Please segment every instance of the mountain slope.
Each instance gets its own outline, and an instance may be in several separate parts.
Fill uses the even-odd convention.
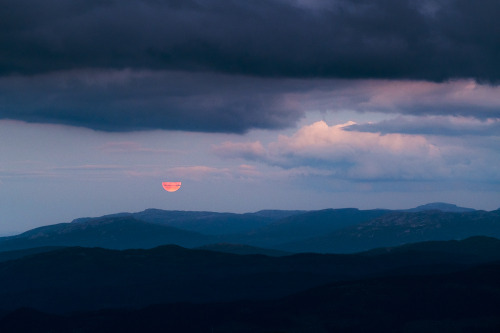
[[[436,203],[430,203],[423,205],[419,206],[415,208],[405,210],[403,211],[412,212],[420,212],[430,210],[438,210],[444,212],[451,212],[456,213],[471,212],[475,211],[474,209],[462,207],[453,204],[438,202],[434,202]]]
[[[243,255],[252,255],[257,254],[269,256],[282,256],[291,255],[293,253],[276,250],[256,247],[240,244],[220,243],[215,244],[211,244],[205,245],[195,249],[203,250],[220,252],[236,254]]]
[[[448,253],[460,255],[469,255],[478,256],[491,261],[497,260],[495,253],[500,252],[500,239],[483,236],[474,236],[461,240],[439,241],[430,241],[406,244],[395,247],[377,248],[360,254],[372,256],[377,255],[414,252],[431,253],[437,252],[444,253]],[[490,258],[489,255],[493,255]]]
[[[150,208],[140,212],[132,213],[120,213],[103,216],[102,218],[112,218],[130,216],[142,221],[168,226],[190,231],[212,235],[232,234],[249,232],[265,226],[274,221],[294,215],[302,214],[304,211],[270,210],[264,210],[253,213],[238,214],[236,213],[224,213],[204,211],[182,211],[154,209]],[[94,219],[89,217],[74,219],[71,223],[81,223]]]
[[[150,248],[165,244],[173,243],[188,247],[194,247],[209,243],[217,242],[216,238],[171,227],[148,223],[136,219],[131,216],[122,216],[118,217],[107,217],[90,219],[77,223],[63,223],[34,229],[15,236],[5,237],[0,240],[0,251],[14,250],[48,246],[74,246],[101,247],[114,249],[137,248]]]
[[[166,211],[150,209],[137,213],[122,213],[104,216],[99,218],[79,218],[70,223],[63,223],[34,229],[18,235],[0,238],[0,251],[49,246],[95,246],[118,249],[133,248],[149,248],[164,244],[175,244],[187,247],[196,247],[209,244],[224,243],[238,244],[291,252],[349,253],[363,251],[374,248],[396,246],[407,243],[435,240],[463,239],[471,236],[480,235],[500,237],[500,210],[490,212],[478,211],[455,213],[436,210],[427,210],[411,212],[380,210],[330,209],[306,212],[296,211],[264,211],[242,214],[203,212]],[[202,234],[193,230],[203,231],[207,234]]]
[[[224,213],[206,212],[170,211],[160,210],[156,209],[148,209],[142,212],[131,214],[136,218],[148,222],[179,228],[185,230],[197,232],[212,235],[216,235],[240,233],[248,232],[265,226],[280,217],[271,217],[270,215]],[[287,214],[282,215],[287,216]]]
[[[45,247],[40,247],[24,249],[20,250],[16,250],[0,252],[0,262],[22,258],[27,256],[45,252],[48,252],[56,250],[61,248],[63,247],[53,246],[47,246]]]
[[[494,237],[500,237],[500,210],[490,212],[478,211],[459,213],[452,213],[433,210],[420,212],[391,212],[364,223],[337,231],[324,236],[317,237],[302,241],[288,243],[274,247],[282,250],[296,252],[346,253],[364,251],[379,247],[398,246],[403,244],[434,240],[445,240],[462,239],[478,235]]]
[[[390,212],[386,210],[360,210],[351,208],[345,209],[328,209],[308,212],[287,217],[276,221],[264,227],[244,235],[235,235],[225,240],[228,242],[249,244],[254,246],[273,247],[284,242],[290,242],[309,238],[322,235],[350,226],[356,225],[384,215]]]

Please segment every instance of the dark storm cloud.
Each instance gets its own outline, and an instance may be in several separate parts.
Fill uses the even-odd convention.
[[[242,133],[253,128],[277,129],[291,126],[303,116],[303,111],[288,105],[282,93],[298,88],[292,85],[272,79],[246,78],[205,73],[191,74],[182,72],[123,71],[69,71],[33,76],[20,76],[0,78],[0,119],[15,119],[30,122],[63,124],[107,131],[126,131],[159,129],[182,130],[205,132],[221,132]]]
[[[308,111],[333,112],[345,110],[353,110],[363,112],[379,112],[420,116],[424,124],[435,125],[428,117],[453,115],[471,119],[477,128],[460,126],[453,129],[458,135],[461,130],[482,133],[496,131],[495,127],[482,126],[490,119],[498,119],[500,115],[500,86],[479,85],[470,80],[436,83],[417,81],[295,79],[249,77],[234,75],[180,71],[122,70],[75,70],[33,75],[20,75],[0,77],[0,119],[15,119],[30,122],[63,124],[107,131],[125,131],[158,129],[212,132],[243,133],[252,129],[278,129],[294,126]],[[377,132],[380,124],[363,130]],[[389,132],[398,130],[397,124],[391,129],[382,129]],[[426,127],[414,125],[421,131]]]
[[[199,70],[262,76],[368,78],[408,78],[440,81],[451,78],[474,78],[480,81],[497,82],[500,77],[500,52],[498,14],[500,10],[500,2],[496,0],[471,1],[467,0],[343,0],[321,1],[266,0],[76,0],[0,0],[0,71],[3,75],[44,73],[52,71],[97,68],[117,69],[128,68],[140,69]]]
[[[0,0],[0,119],[16,119],[31,122],[67,124],[108,131],[122,131],[160,129],[242,133],[254,128],[273,129],[294,126],[307,110],[326,111],[347,110],[389,112],[421,115],[452,114],[485,119],[498,116],[500,111],[496,86],[475,85],[474,80],[451,80],[444,84],[403,80],[414,79],[438,81],[465,77],[491,83],[497,82],[500,77],[500,29],[496,15],[500,10],[500,2],[491,0],[476,2],[461,0],[251,0],[44,0]],[[402,79],[397,81],[387,80],[343,80],[353,78]]]

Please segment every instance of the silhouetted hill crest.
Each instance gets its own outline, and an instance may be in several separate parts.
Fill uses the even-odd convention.
[[[260,254],[270,256],[282,256],[291,255],[294,253],[271,249],[261,248],[242,244],[220,243],[215,244],[210,244],[195,248],[196,249],[203,250],[220,252],[237,254],[241,255],[245,255]]]
[[[173,243],[189,247],[199,246],[204,244],[218,242],[215,238],[205,235],[172,227],[149,223],[137,219],[131,216],[108,217],[95,218],[79,223],[63,223],[34,229],[16,236],[6,237],[0,240],[0,251],[12,250],[45,246],[84,246],[91,247],[95,246],[118,249],[133,248],[150,248],[165,244]]]
[[[445,203],[441,202],[433,202],[435,203],[430,203],[418,206],[418,207],[410,209],[405,210],[403,211],[412,212],[418,212],[430,210],[438,210],[444,212],[453,212],[457,213],[470,212],[475,211],[475,209],[463,207],[460,207],[454,204]]]
[[[459,271],[489,261],[500,260],[500,247],[475,250],[468,243],[481,241],[479,238],[455,243],[444,242],[430,253],[425,245],[414,244],[414,251],[395,251],[380,254],[328,255],[309,253],[298,254],[282,257],[271,257],[263,255],[241,255],[201,250],[192,250],[173,245],[167,245],[150,249],[112,250],[100,248],[70,247],[32,255],[6,262],[0,262],[0,309],[11,309],[27,306],[43,310],[60,312],[111,307],[133,307],[159,303],[232,301],[241,299],[254,300],[271,299],[281,297],[333,282],[350,281],[376,277],[409,275],[419,276]]]
[[[402,212],[392,211],[369,221],[335,231],[330,234],[281,245],[275,248],[287,251],[300,252],[348,253],[364,251],[379,247],[385,247],[398,246],[403,244],[435,240],[459,240],[474,236],[480,236],[500,237],[500,211],[477,211],[457,213],[430,210],[418,212]]]

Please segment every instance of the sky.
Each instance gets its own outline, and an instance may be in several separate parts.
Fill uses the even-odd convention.
[[[0,236],[82,217],[153,208],[229,212],[251,212],[266,209],[382,208],[403,209],[438,201],[489,211],[500,208],[500,27],[497,17],[500,7],[498,0],[190,0],[0,0],[0,201]],[[182,181],[181,189],[171,194],[162,189],[162,181]]]

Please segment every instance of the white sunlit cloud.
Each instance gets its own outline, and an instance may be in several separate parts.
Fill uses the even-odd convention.
[[[290,136],[280,135],[276,141],[270,143],[265,147],[259,142],[252,142],[247,144],[226,142],[213,148],[213,152],[223,158],[246,158],[253,161],[259,161],[267,165],[278,166],[288,171],[288,175],[305,173],[340,179],[356,181],[410,181],[448,179],[455,178],[461,180],[479,179],[484,176],[495,177],[497,162],[500,162],[498,154],[487,157],[484,151],[480,152],[473,147],[464,147],[459,144],[442,144],[439,140],[431,141],[426,136],[394,133],[386,134],[345,130],[356,125],[354,122],[329,126],[325,121],[320,121],[302,127]]]
[[[424,138],[419,136],[408,136],[396,134],[386,135],[359,132],[355,133],[344,131],[344,127],[353,124],[349,123],[333,126],[329,126],[322,120],[311,125],[303,127],[292,136],[280,136],[277,142],[269,144],[269,151],[274,163],[286,167],[304,166],[309,165],[313,167],[317,166],[321,169],[330,169],[339,177],[345,177],[353,179],[425,179],[439,168],[441,158],[439,149]]]

